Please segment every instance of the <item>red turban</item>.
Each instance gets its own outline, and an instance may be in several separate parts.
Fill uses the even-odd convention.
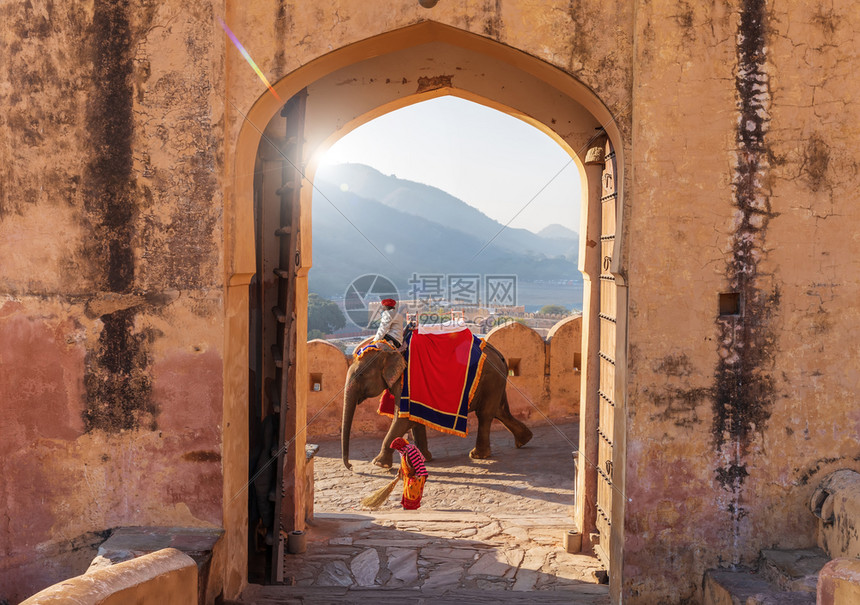
[[[397,303],[394,299],[390,298],[386,298],[381,301],[382,306],[389,307],[395,307]]]
[[[404,439],[400,438],[395,438],[391,443],[391,448],[399,451],[405,448],[408,444]]]

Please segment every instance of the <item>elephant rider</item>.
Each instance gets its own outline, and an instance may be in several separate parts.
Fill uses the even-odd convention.
[[[401,349],[403,338],[403,329],[404,319],[396,310],[397,302],[391,298],[386,298],[381,301],[382,308],[381,319],[379,327],[375,336],[374,340],[386,340],[393,344],[397,349]]]

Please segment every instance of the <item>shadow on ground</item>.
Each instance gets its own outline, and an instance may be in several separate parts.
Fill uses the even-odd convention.
[[[592,557],[567,553],[556,544],[555,535],[563,529],[544,520],[544,524],[534,526],[472,513],[415,513],[410,510],[376,514],[321,513],[309,531],[307,552],[300,555],[285,555],[285,586],[249,587],[242,602],[264,604],[287,603],[346,603],[350,602],[401,603],[535,603],[608,603],[607,587],[596,583],[600,565]]]
[[[493,457],[486,460],[473,460],[467,455],[474,445],[474,436],[463,438],[429,431],[430,448],[434,459],[428,465],[429,477],[422,505],[423,509],[468,511],[484,513],[506,512],[533,515],[569,515],[573,504],[574,472],[574,452],[578,443],[578,426],[574,424],[533,426],[534,438],[523,448],[515,448],[513,436],[505,430],[494,431],[491,438]],[[340,441],[322,441],[316,458],[315,505],[318,510],[334,512],[356,512],[361,510],[360,499],[383,485],[393,477],[394,470],[378,468],[369,462],[379,452],[381,438],[353,438],[350,453],[354,471],[349,471],[342,465]],[[383,510],[399,508],[399,500],[393,496]]]
[[[435,460],[428,465],[430,475],[420,511],[403,511],[399,504],[399,487],[383,507],[373,512],[361,509],[360,500],[391,480],[395,470],[378,468],[368,462],[378,453],[381,439],[353,438],[351,452],[354,472],[342,467],[339,441],[322,441],[315,462],[315,519],[307,531],[308,551],[300,555],[285,555],[285,580],[289,586],[250,586],[242,602],[259,604],[372,602],[377,603],[609,603],[607,587],[598,583],[603,569],[591,553],[570,554],[563,547],[564,535],[573,528],[573,451],[577,442],[577,425],[533,427],[535,438],[525,448],[515,449],[512,436],[503,430],[492,434],[493,459],[472,461],[468,456],[475,439],[432,433],[429,444]]]

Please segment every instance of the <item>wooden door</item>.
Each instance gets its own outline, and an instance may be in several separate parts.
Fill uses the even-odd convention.
[[[601,244],[599,338],[599,397],[597,483],[596,525],[599,538],[594,550],[606,567],[610,570],[610,540],[612,525],[611,515],[613,498],[613,458],[616,397],[615,392],[617,300],[615,279],[611,272],[613,251],[615,246],[617,201],[616,178],[616,157],[611,145],[607,141],[602,182],[601,209]]]
[[[257,552],[265,551],[265,582],[276,583],[283,582],[283,561],[288,534],[296,527],[296,451],[292,446],[296,433],[296,366],[297,344],[296,301],[297,272],[300,266],[300,195],[303,178],[302,151],[306,94],[304,90],[288,100],[280,114],[281,119],[273,119],[267,128],[260,145],[255,178],[255,222],[257,242],[257,267],[255,301],[256,324],[253,342],[258,389],[251,389],[258,399],[252,403],[252,420],[259,417],[259,431],[251,446],[252,483],[259,513],[253,532]]]

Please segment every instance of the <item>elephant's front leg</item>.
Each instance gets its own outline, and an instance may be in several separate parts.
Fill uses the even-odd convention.
[[[401,418],[397,416],[397,409],[395,409],[395,417],[393,420],[388,432],[383,440],[380,452],[372,461],[373,464],[385,468],[390,468],[392,465],[393,455],[393,451],[390,447],[391,442],[397,437],[401,437],[408,431],[413,422],[407,418]]]
[[[490,431],[493,418],[493,415],[482,410],[477,413],[478,421],[478,429],[476,442],[476,446],[469,454],[472,459],[484,459],[489,458],[491,454],[490,441]]]

